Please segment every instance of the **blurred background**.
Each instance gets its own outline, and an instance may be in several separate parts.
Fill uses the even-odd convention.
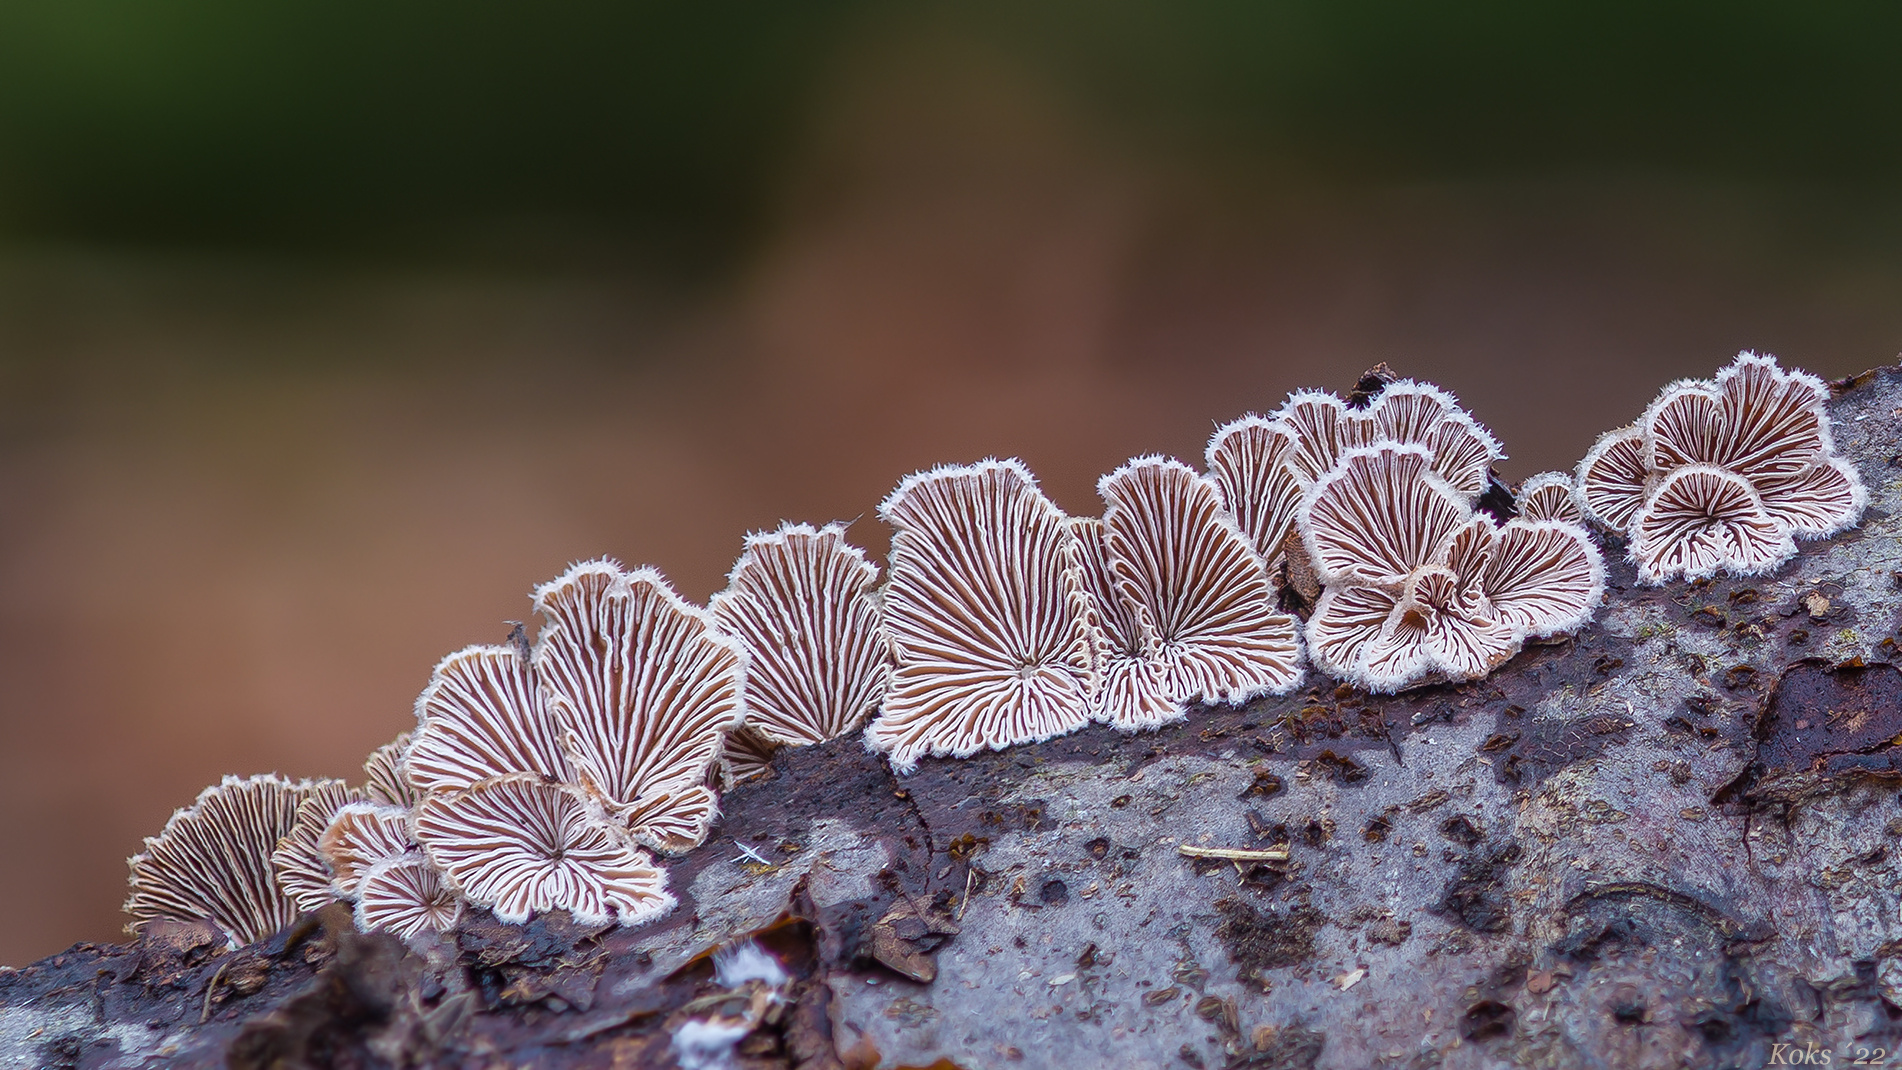
[[[1572,465],[1601,430],[1628,422],[1667,379],[1708,373],[1748,346],[1833,378],[1893,360],[1902,343],[1902,8],[1892,4],[1645,3],[1424,5],[1393,0],[1052,0],[960,3],[331,0],[13,0],[0,9],[0,964],[21,964],[79,941],[118,938],[126,856],[222,772],[353,776],[365,752],[411,725],[410,703],[444,652],[503,638],[534,584],[601,553],[659,566],[695,601],[717,590],[748,529],[857,517],[853,537],[882,556],[888,536],[872,510],[900,476],[929,464],[1021,455],[1066,510],[1096,512],[1095,478],[1135,453],[1199,457],[1212,426],[1306,384],[1341,389],[1377,360],[1449,387],[1505,442],[1509,478]]]

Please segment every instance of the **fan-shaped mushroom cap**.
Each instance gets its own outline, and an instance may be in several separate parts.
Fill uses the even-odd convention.
[[[1750,481],[1737,473],[1707,465],[1688,465],[1672,470],[1646,500],[1633,522],[1633,536],[1628,552],[1644,582],[1658,584],[1672,578],[1701,579],[1725,570],[1744,576],[1768,574],[1797,552],[1789,528],[1768,515]]]
[[[973,466],[943,467],[908,477],[880,506],[880,515],[895,527],[884,616],[894,651],[895,671],[882,714],[866,730],[869,745],[888,754],[894,769],[909,773],[924,754],[964,757],[982,750],[1050,738],[1085,725],[1099,680],[1096,631],[1079,570],[1076,546],[1060,510],[1045,497],[1021,462],[989,460]]]
[[[1581,506],[1592,518],[1616,531],[1628,530],[1631,518],[1642,505],[1649,485],[1650,472],[1643,428],[1635,425],[1603,433],[1577,468],[1578,499]]]
[[[665,874],[619,828],[592,817],[577,790],[530,775],[514,775],[481,782],[462,792],[436,792],[424,800],[416,816],[415,836],[447,883],[469,901],[491,908],[499,920],[519,925],[536,913],[565,908],[580,922],[637,925],[668,913],[676,902],[666,890]]]
[[[1185,717],[1182,706],[1166,695],[1157,639],[1140,606],[1118,594],[1111,576],[1102,521],[1095,518],[1073,518],[1069,522],[1079,550],[1080,573],[1105,641],[1101,660],[1101,681],[1092,706],[1092,717],[1126,729],[1161,725]]]
[[[1383,444],[1349,450],[1336,468],[1310,487],[1303,504],[1303,536],[1321,582],[1334,585],[1351,580],[1385,586],[1399,585],[1415,569],[1434,562],[1435,552],[1473,513],[1464,496],[1432,471],[1432,455],[1424,446]]]
[[[243,779],[228,775],[219,784],[204,789],[191,806],[175,812],[159,836],[146,838],[144,851],[128,860],[132,893],[123,907],[133,918],[127,929],[135,933],[152,919],[209,920],[227,934],[229,946],[235,948],[270,935],[296,919],[300,910],[274,879],[270,858],[280,839],[292,830],[299,806],[317,786],[310,781],[292,782],[270,773]]]
[[[626,574],[611,560],[581,563],[535,592],[535,603],[547,620],[533,656],[533,665],[564,732],[563,742],[581,787],[640,843],[664,851],[682,851],[701,844],[717,811],[717,797],[706,781],[723,751],[727,732],[739,723],[744,654],[733,640],[719,633],[706,612],[680,599],[657,570],[644,568]]]
[[[1515,498],[1515,506],[1521,519],[1531,522],[1556,521],[1583,525],[1585,515],[1577,502],[1572,475],[1560,472],[1542,472],[1526,479],[1520,486]]]
[[[1304,489],[1288,456],[1295,446],[1292,434],[1259,415],[1249,415],[1218,428],[1205,452],[1209,473],[1220,490],[1223,506],[1249,539],[1255,552],[1272,566],[1294,526]]]
[[[403,760],[408,782],[420,793],[462,789],[491,777],[527,772],[565,781],[573,776],[560,742],[560,729],[529,666],[511,646],[472,646],[443,658],[416,704],[418,726]]]
[[[1685,465],[1706,464],[1732,471],[1748,479],[1794,476],[1814,465],[1831,447],[1823,405],[1829,395],[1823,381],[1805,373],[1783,371],[1773,358],[1744,352],[1713,381],[1687,380],[1669,385],[1646,411],[1645,424],[1650,468],[1661,471]]]
[[[334,900],[330,869],[320,850],[320,838],[339,808],[363,798],[362,792],[349,787],[341,780],[328,779],[314,782],[298,808],[291,830],[279,840],[271,856],[271,863],[278,885],[300,911],[315,910]]]
[[[339,808],[323,833],[318,847],[332,874],[332,886],[338,896],[349,897],[358,895],[358,886],[365,873],[378,864],[413,853],[418,849],[409,831],[410,812],[402,808],[383,804],[358,802]]]
[[[410,783],[404,766],[403,757],[411,742],[411,733],[406,731],[391,742],[373,750],[367,758],[363,766],[366,777],[364,793],[368,800],[412,809],[420,800],[420,795]]]
[[[1304,487],[1334,469],[1345,450],[1371,443],[1374,437],[1374,423],[1365,413],[1350,409],[1343,400],[1331,393],[1317,390],[1301,390],[1292,392],[1273,418],[1274,425],[1287,433],[1293,442],[1284,461]]]
[[[419,854],[386,859],[367,871],[358,885],[355,918],[359,931],[388,931],[407,940],[425,931],[448,931],[461,915],[462,901],[443,881],[440,874]]]
[[[806,524],[784,524],[774,533],[748,536],[745,551],[730,574],[728,589],[713,596],[709,609],[717,626],[745,650],[747,661],[743,692],[746,723],[778,742],[799,745],[821,742],[855,729],[880,702],[890,676],[889,650],[880,632],[876,567],[865,560],[863,552],[845,542],[843,525],[834,523],[816,530]]]
[[[1293,619],[1278,612],[1262,561],[1223,510],[1215,484],[1180,462],[1159,457],[1137,458],[1098,482],[1106,507],[1104,522],[1106,557],[1114,588],[1154,630],[1164,696],[1178,704],[1196,700],[1233,703],[1267,692],[1284,692],[1299,682],[1298,641]]]
[[[1531,521],[1513,520],[1502,527],[1479,582],[1494,617],[1513,628],[1518,637],[1545,637],[1570,632],[1589,622],[1604,592],[1603,557],[1587,532],[1577,524],[1560,521]]]
[[[1505,457],[1502,449],[1490,433],[1461,408],[1451,393],[1431,384],[1402,379],[1385,387],[1368,409],[1374,430],[1364,443],[1387,442],[1424,445],[1433,453],[1433,470],[1463,495],[1474,499],[1485,490],[1492,466]]]

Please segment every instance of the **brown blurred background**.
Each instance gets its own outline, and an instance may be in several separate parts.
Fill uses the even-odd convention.
[[[745,532],[788,520],[856,519],[853,536],[882,555],[875,503],[910,470],[993,455],[1022,456],[1066,510],[1095,511],[1094,479],[1133,454],[1159,451],[1197,461],[1212,425],[1307,385],[1342,388],[1376,360],[1451,388],[1506,444],[1510,477],[1573,464],[1600,430],[1628,421],[1667,379],[1710,371],[1747,346],[1832,377],[1890,361],[1902,343],[1902,117],[1892,68],[1901,8],[1605,3],[1569,12],[1498,3],[1448,11],[1391,0],[1297,3],[746,4],[319,2],[23,0],[0,11],[0,954],[12,965],[119,931],[125,855],[222,772],[353,776],[364,753],[411,724],[410,704],[441,654],[503,637],[536,582],[596,554],[660,566],[695,601],[719,587]]]

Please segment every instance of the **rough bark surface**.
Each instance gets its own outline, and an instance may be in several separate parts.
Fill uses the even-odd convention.
[[[898,780],[854,739],[779,754],[773,778],[731,791],[710,844],[670,867],[681,908],[659,925],[632,931],[578,928],[558,916],[511,928],[477,912],[452,937],[415,944],[357,934],[335,906],[260,944],[227,954],[208,929],[168,924],[125,946],[82,945],[0,978],[0,1066],[677,1066],[673,1029],[721,1007],[708,950],[753,933],[793,971],[783,1006],[737,1046],[727,1066],[802,1068],[891,1067],[1758,1067],[1829,1051],[1832,1065],[1902,1062],[1902,671],[1896,635],[1902,600],[1902,367],[1837,384],[1836,443],[1868,482],[1873,504],[1857,531],[1812,544],[1775,577],[1643,588],[1614,560],[1606,607],[1577,639],[1531,648],[1486,681],[1380,699],[1327,683],[1136,736],[1094,727],[1056,741],[958,761],[930,761]],[[1287,848],[1287,861],[1191,858],[1181,848]]]

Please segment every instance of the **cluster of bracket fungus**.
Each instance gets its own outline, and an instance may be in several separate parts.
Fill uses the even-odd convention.
[[[1771,573],[1796,554],[1795,540],[1831,536],[1856,524],[1868,497],[1855,469],[1835,455],[1826,411],[1827,386],[1813,375],[1782,370],[1773,357],[1745,352],[1710,380],[1683,380],[1665,387],[1636,424],[1604,434],[1577,467],[1578,500],[1595,521],[1628,537],[1628,554],[1645,582],[1706,578],[1721,572],[1750,576]]]
[[[885,579],[838,525],[791,524],[749,538],[724,590],[704,610],[681,600],[656,570],[585,561],[533,592],[542,624],[532,645],[520,627],[509,645],[468,647],[441,660],[416,704],[416,727],[366,760],[364,783],[227,778],[177,814],[131,863],[133,928],[156,918],[211,921],[235,944],[259,939],[331,900],[354,901],[358,926],[408,936],[451,928],[470,905],[511,923],[556,910],[588,923],[642,924],[673,909],[661,856],[701,845],[718,814],[720,788],[769,773],[775,750],[818,743],[856,731],[902,775],[927,756],[958,757],[1065,734],[1093,721],[1136,732],[1186,718],[1199,707],[1289,691],[1310,667],[1375,693],[1483,678],[1531,642],[1587,625],[1604,591],[1603,557],[1585,519],[1622,533],[1644,580],[1769,571],[1793,554],[1793,538],[1831,534],[1854,524],[1866,498],[1856,473],[1832,451],[1821,382],[1746,353],[1714,380],[1672,384],[1634,425],[1603,437],[1572,476],[1545,472],[1524,481],[1510,502],[1488,492],[1503,454],[1493,436],[1441,388],[1372,372],[1351,397],[1299,390],[1272,416],[1249,415],[1218,428],[1206,449],[1207,475],[1168,457],[1138,457],[1101,480],[1102,517],[1066,517],[1016,459],[936,468],[906,477],[878,509],[895,531]]]

